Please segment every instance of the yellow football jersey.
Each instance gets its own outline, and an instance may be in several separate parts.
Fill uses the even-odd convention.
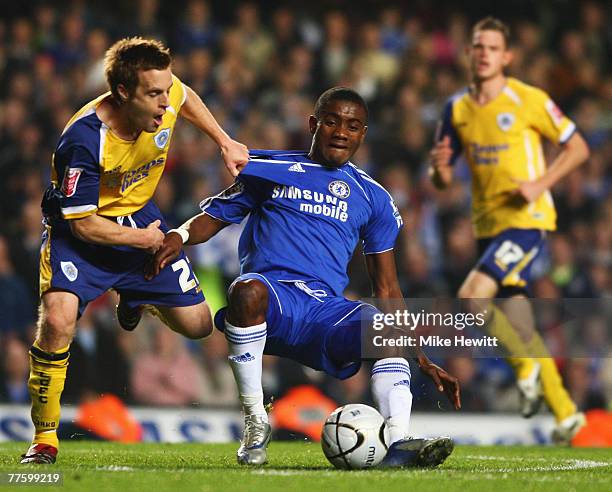
[[[470,166],[472,177],[472,218],[477,238],[492,237],[509,228],[554,230],[556,226],[556,213],[551,195],[547,190],[534,202],[526,204],[513,197],[511,192],[517,188],[516,180],[531,181],[544,174],[546,169],[541,140],[542,136],[556,143],[565,143],[576,129],[574,123],[566,117],[544,91],[508,77],[506,86],[498,96],[486,105],[479,105],[471,96],[467,90],[454,96],[446,105],[438,138],[449,136],[453,150],[453,163],[462,152]]]
[[[63,132],[53,157],[52,180],[57,186],[61,186],[62,196],[61,208],[64,219],[80,218],[96,213],[103,216],[117,217],[131,214],[139,210],[152,198],[165,166],[170,140],[180,109],[186,98],[186,89],[177,77],[173,75],[173,83],[169,95],[170,103],[163,117],[162,123],[155,133],[141,132],[135,141],[125,141],[118,137],[97,117],[96,108],[110,93],[104,94],[86,105],[71,118]]]

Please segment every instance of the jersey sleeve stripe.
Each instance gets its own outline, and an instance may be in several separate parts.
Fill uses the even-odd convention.
[[[78,218],[76,217],[71,217],[71,216],[83,214],[86,215],[90,212],[94,211],[98,209],[97,205],[89,204],[86,205],[82,205],[70,207],[62,208],[62,213],[65,218]]]
[[[100,131],[99,152],[99,164],[102,164],[104,149],[107,133],[109,128],[106,124],[102,123],[100,127]]]
[[[576,125],[572,122],[570,121],[567,127],[562,133],[559,140],[559,143],[563,144],[567,142],[569,140],[576,130]]]
[[[362,253],[365,255],[377,254],[381,254],[387,252],[395,250],[393,246],[392,248],[390,248],[383,250],[379,251],[367,252]]]
[[[209,212],[205,210],[203,210],[203,213],[207,215],[208,215],[214,219],[224,223],[227,223],[232,224],[225,220],[216,216]],[[207,203],[206,207],[210,206]]]
[[[284,160],[268,159],[250,158],[248,162],[257,162],[275,164],[294,164],[298,163],[302,166],[318,167],[319,168],[326,167],[320,164],[298,161],[288,161]]]
[[[520,98],[516,92],[511,88],[507,85],[506,85],[503,90],[504,93],[518,105],[520,105],[522,102]]]
[[[181,85],[183,90],[183,96],[179,107],[183,107],[181,106],[185,103],[187,95],[187,87],[181,81]]]

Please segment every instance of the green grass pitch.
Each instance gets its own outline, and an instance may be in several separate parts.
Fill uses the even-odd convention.
[[[257,468],[243,468],[235,462],[236,444],[128,444],[81,442],[63,442],[57,464],[52,466],[18,465],[18,457],[28,445],[14,442],[0,444],[0,472],[64,472],[64,486],[5,486],[1,489],[33,490],[90,491],[203,491],[272,491],[295,492],[305,490],[316,492],[366,491],[370,492],[477,491],[570,491],[612,491],[612,449],[580,449],[545,447],[506,447],[458,446],[443,466],[432,470],[383,470],[341,471],[333,469],[323,455],[318,443],[271,443],[269,450],[269,465]]]

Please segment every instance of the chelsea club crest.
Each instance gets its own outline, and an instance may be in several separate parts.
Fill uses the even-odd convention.
[[[335,196],[341,199],[345,199],[349,197],[350,193],[350,188],[346,182],[338,180],[329,183],[329,191]]]
[[[170,128],[165,128],[155,135],[154,140],[156,145],[159,149],[163,149],[167,144],[169,140],[170,134]]]

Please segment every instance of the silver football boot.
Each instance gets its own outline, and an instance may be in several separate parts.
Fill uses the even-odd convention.
[[[269,423],[264,420],[261,416],[253,415],[245,416],[245,424],[243,436],[240,446],[237,452],[237,460],[240,465],[262,465],[267,463],[267,447],[271,437],[271,427]]]

